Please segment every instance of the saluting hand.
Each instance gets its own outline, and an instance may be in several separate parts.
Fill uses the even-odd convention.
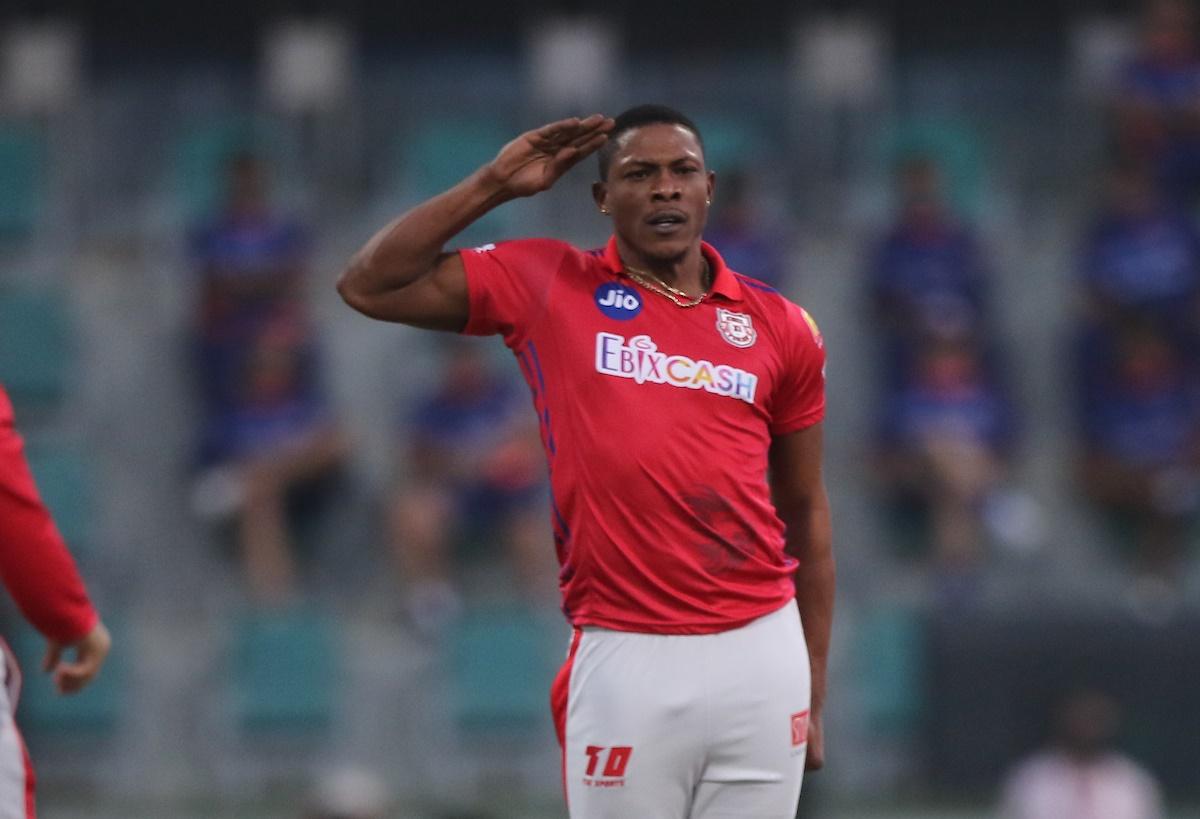
[[[98,622],[91,631],[75,643],[65,644],[54,641],[49,641],[46,655],[43,663],[43,671],[53,673],[53,682],[57,691],[61,694],[72,694],[81,690],[92,681],[98,673],[108,654],[111,646],[111,637],[108,630],[102,622]],[[75,654],[74,663],[61,657],[65,649],[73,649]]]
[[[515,197],[527,197],[548,189],[569,169],[602,146],[614,124],[612,119],[599,114],[594,114],[584,119],[572,118],[561,120],[524,133],[503,147],[487,169],[491,176],[506,192]]]

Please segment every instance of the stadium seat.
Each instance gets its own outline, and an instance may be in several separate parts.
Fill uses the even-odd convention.
[[[403,137],[399,152],[399,185],[405,201],[421,201],[452,187],[481,165],[494,157],[501,147],[513,138],[517,131],[494,119],[431,119]],[[492,211],[468,228],[454,244],[465,245],[492,240],[505,233],[511,209],[501,208]]]
[[[113,636],[113,648],[101,672],[85,690],[72,696],[59,696],[48,677],[40,671],[46,647],[45,640],[29,626],[23,625],[11,635],[11,644],[23,671],[23,682],[17,714],[19,725],[33,737],[39,734],[53,735],[84,734],[93,737],[113,733],[121,716],[123,694],[126,684],[125,653],[129,644],[118,621],[106,616],[105,622]]]
[[[534,613],[515,604],[498,603],[468,611],[454,628],[448,647],[453,703],[453,716],[460,730],[469,735],[487,737],[528,737],[540,730],[549,718],[549,692],[562,647]]]
[[[41,211],[44,191],[46,160],[46,145],[43,137],[35,128],[16,125],[0,125],[0,238],[20,237],[31,232],[36,225]]]
[[[94,488],[86,457],[77,447],[62,441],[39,436],[27,439],[26,455],[43,501],[50,510],[60,531],[73,554],[79,561],[87,563],[94,550],[94,517],[93,512]]]
[[[746,118],[732,118],[716,115],[696,117],[695,121],[703,136],[706,164],[709,169],[717,172],[718,176],[736,171],[746,171],[760,160],[768,146],[768,140],[752,121]]]
[[[0,379],[19,412],[46,412],[56,408],[64,396],[69,375],[72,347],[66,305],[60,295],[50,290],[12,287],[0,287]]]
[[[331,726],[334,701],[334,686],[339,674],[333,621],[318,612],[300,608],[278,611],[246,614],[235,625],[231,655],[232,665],[233,704],[238,726],[245,734],[312,734],[326,731]]]
[[[854,656],[862,689],[862,701],[869,726],[878,733],[890,736],[907,736],[917,728],[921,717],[924,700],[922,672],[924,643],[924,628],[919,612],[900,606],[883,606],[866,613],[858,628]]]

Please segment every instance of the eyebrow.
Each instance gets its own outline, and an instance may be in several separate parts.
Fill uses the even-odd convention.
[[[693,154],[689,154],[662,162],[657,160],[637,157],[628,157],[618,160],[617,165],[623,167],[638,165],[648,166],[673,165],[685,162],[700,162],[700,158]]]

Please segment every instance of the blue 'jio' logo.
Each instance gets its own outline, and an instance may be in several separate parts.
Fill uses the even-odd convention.
[[[602,313],[610,318],[624,321],[636,317],[642,309],[641,299],[635,291],[615,282],[600,285],[595,292],[595,302]]]

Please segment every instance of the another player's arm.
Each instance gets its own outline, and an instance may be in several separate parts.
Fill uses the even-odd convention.
[[[522,134],[502,148],[496,158],[447,191],[413,208],[378,232],[355,255],[337,283],[338,292],[351,307],[370,317],[431,329],[458,331],[467,323],[469,307],[465,272],[459,254],[443,252],[447,242],[490,210],[512,199],[532,195],[551,187],[560,176],[604,143],[613,120],[597,114],[584,119],[570,118]]]
[[[835,596],[835,561],[833,556],[830,507],[822,476],[822,425],[818,423],[803,430],[775,437],[770,452],[772,494],[777,510],[787,527],[787,551],[800,562],[795,575],[796,595],[810,658],[811,672],[811,703],[806,768],[816,770],[824,765],[824,749],[822,716],[826,692],[826,671]]]
[[[52,674],[54,685],[60,693],[69,694],[81,690],[99,673],[111,646],[111,636],[91,603],[74,561],[38,493],[24,454],[23,444],[14,426],[11,408],[4,392],[0,389],[0,578],[25,617],[48,640],[43,670]],[[74,658],[69,660],[63,657],[65,649],[73,649]]]

